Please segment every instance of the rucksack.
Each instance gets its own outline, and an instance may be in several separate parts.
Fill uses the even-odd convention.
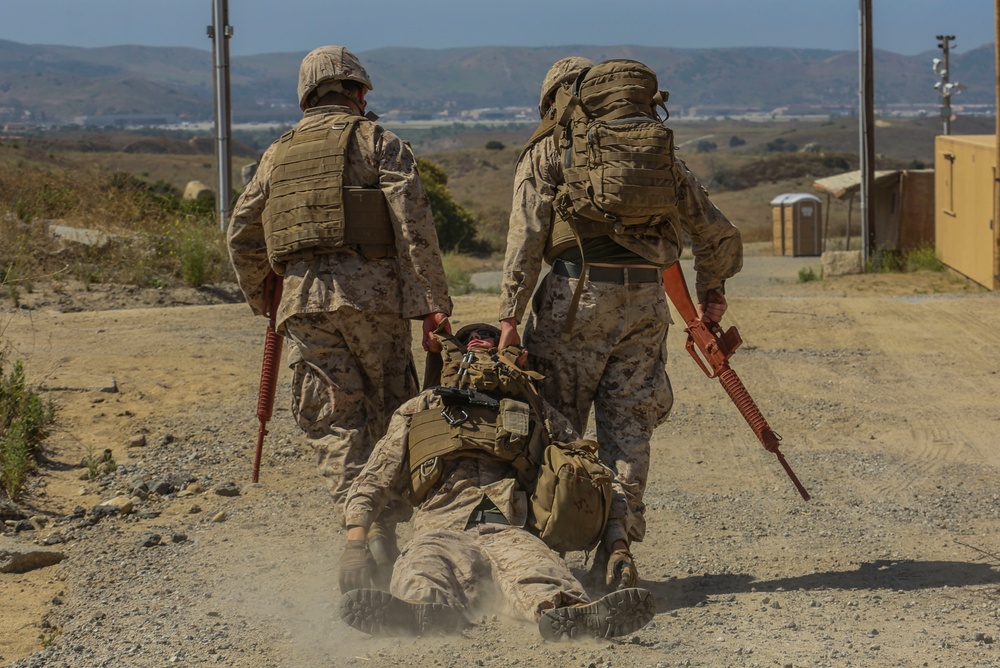
[[[550,548],[561,553],[573,551],[588,551],[600,543],[610,512],[612,481],[612,473],[600,460],[597,451],[597,443],[590,440],[579,440],[568,444],[557,442],[550,443],[545,449],[529,504],[529,525]]]
[[[673,133],[657,115],[657,105],[665,110],[666,92],[659,91],[656,74],[642,63],[632,60],[609,60],[581,72],[571,87],[563,87],[556,95],[556,127],[554,133],[556,144],[563,153],[564,182],[557,193],[555,205],[565,219],[573,222],[578,236],[585,237],[612,232],[643,234],[650,227],[664,222],[677,208],[678,186],[673,168],[674,156]]]

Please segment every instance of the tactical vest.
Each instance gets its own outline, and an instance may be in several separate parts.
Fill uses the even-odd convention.
[[[412,503],[417,506],[440,481],[446,462],[459,457],[488,457],[511,463],[515,471],[529,475],[531,468],[528,456],[533,450],[539,458],[546,439],[545,432],[538,420],[532,419],[530,407],[527,403],[510,398],[500,398],[496,408],[484,406],[454,404],[418,412],[411,417],[408,439]]]
[[[582,72],[572,86],[560,88],[548,117],[539,125],[528,146],[551,134],[562,157],[564,183],[558,185],[553,203],[554,217],[551,233],[546,243],[544,258],[550,263],[569,247],[584,239],[610,235],[660,235],[675,234],[670,222],[678,219],[679,186],[673,169],[674,151],[673,133],[656,114],[656,107],[665,105],[666,93],[658,90],[656,74],[642,63],[629,60],[610,60]]]
[[[435,388],[445,406],[421,411],[411,417],[408,438],[408,454],[412,504],[419,505],[440,482],[447,462],[459,457],[490,458],[510,463],[522,488],[530,494],[528,527],[553,549],[562,552],[591,549],[601,540],[610,511],[612,474],[600,461],[595,442],[581,441],[569,444],[551,442],[545,426],[540,402],[530,381],[541,377],[537,373],[519,369],[514,363],[520,351],[516,346],[493,352],[464,350],[453,337],[443,334],[444,355],[449,358],[443,376],[451,387]],[[512,395],[494,398],[497,393]]]
[[[334,252],[342,246],[355,246],[368,258],[389,257],[395,255],[394,232],[384,193],[378,188],[344,186],[343,177],[346,166],[346,150],[358,124],[367,120],[358,115],[337,114],[329,117],[324,127],[306,131],[294,129],[281,136],[274,150],[274,167],[270,180],[270,193],[262,216],[269,262],[280,272],[287,262],[310,259],[317,255]]]
[[[439,327],[436,333],[443,345],[442,387],[433,389],[444,402],[444,409],[432,409],[415,414],[411,419],[409,437],[409,456],[413,503],[418,504],[439,480],[445,460],[461,456],[488,456],[512,463],[525,487],[533,483],[536,472],[530,462],[540,462],[548,437],[544,428],[539,398],[531,380],[542,378],[539,373],[517,368],[516,360],[521,348],[511,347],[501,350],[466,350],[452,334]]]

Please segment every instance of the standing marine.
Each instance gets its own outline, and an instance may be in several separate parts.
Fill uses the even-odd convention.
[[[661,270],[678,261],[685,239],[689,239],[695,259],[697,297],[703,319],[719,322],[727,307],[723,284],[743,267],[741,234],[709,199],[708,193],[674,152],[672,133],[659,118],[655,109],[666,101],[653,72],[638,61],[622,60],[596,64],[586,58],[570,57],[556,62],[545,77],[538,106],[542,121],[517,162],[501,290],[501,347],[522,342],[517,329],[530,302],[532,306],[522,337],[533,367],[546,377],[540,384],[540,394],[584,434],[593,408],[601,459],[614,470],[628,502],[627,530],[629,542],[642,541],[646,531],[644,493],[648,479],[651,432],[666,419],[674,401],[665,368],[667,330],[671,320],[662,282]],[[599,551],[588,581],[606,583],[607,550]],[[552,268],[535,290],[543,261]]]
[[[424,349],[441,349],[431,334],[452,310],[430,205],[409,146],[365,114],[367,94],[374,86],[357,57],[343,46],[324,46],[311,51],[301,63],[297,90],[303,119],[266,150],[253,177],[236,204],[228,230],[229,255],[243,293],[255,315],[267,312],[273,282],[281,283],[281,298],[277,308],[278,331],[288,339],[294,417],[314,449],[339,512],[350,486],[387,427],[392,411],[419,391],[410,347],[397,345],[410,339],[410,320],[423,320]],[[390,512],[373,528],[373,549],[391,564],[395,550],[394,519]]]

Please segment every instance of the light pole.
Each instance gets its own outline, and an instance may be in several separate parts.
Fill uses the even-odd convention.
[[[219,216],[220,227],[224,232],[227,227],[230,208],[231,176],[231,158],[230,135],[231,121],[230,100],[229,55],[228,43],[233,34],[233,28],[228,23],[228,0],[213,0],[213,24],[207,27],[208,37],[213,40],[213,52],[215,100],[215,125],[217,145],[218,180],[217,185],[217,208]]]
[[[877,252],[874,207],[874,172],[875,162],[874,129],[874,73],[872,15],[872,0],[859,0],[860,17],[859,54],[859,77],[860,89],[859,94],[860,148],[859,152],[861,177],[860,184],[862,228],[862,257],[867,267],[870,259],[874,269],[878,269],[879,259]]]
[[[967,87],[957,82],[950,82],[950,67],[949,63],[951,43],[955,39],[955,35],[937,35],[938,46],[942,51],[942,58],[933,59],[932,64],[934,72],[940,77],[940,81],[936,82],[934,87],[942,98],[941,115],[943,122],[943,134],[950,136],[952,111],[951,106],[951,96],[957,94]]]

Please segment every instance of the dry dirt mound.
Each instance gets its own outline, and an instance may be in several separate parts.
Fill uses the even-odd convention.
[[[336,571],[343,535],[334,522],[331,505],[281,397],[267,442],[260,485],[248,483],[257,424],[253,417],[264,325],[242,304],[195,304],[176,307],[67,312],[53,301],[4,314],[4,337],[37,383],[53,388],[60,428],[49,440],[42,475],[22,504],[43,526],[6,532],[17,541],[45,543],[67,554],[63,563],[23,574],[0,574],[0,661],[17,668],[63,666],[571,666],[832,666],[997,665],[1000,633],[999,455],[995,447],[1000,383],[1000,297],[942,276],[907,275],[876,286],[864,278],[797,283],[803,258],[750,257],[743,274],[731,283],[729,323],[738,326],[746,342],[732,362],[783,442],[785,454],[814,498],[802,503],[771,454],[764,452],[716,382],[705,378],[686,355],[680,331],[671,332],[669,368],[676,398],[672,417],[654,435],[648,497],[649,537],[634,548],[644,583],[658,598],[658,615],[646,628],[618,641],[544,644],[533,629],[489,613],[460,637],[372,640],[336,621]],[[456,298],[456,324],[495,317],[496,297],[475,295]],[[80,480],[82,457],[110,447],[118,469],[93,481]],[[140,499],[124,517],[93,508],[122,494]],[[288,393],[284,369],[278,397]]]

